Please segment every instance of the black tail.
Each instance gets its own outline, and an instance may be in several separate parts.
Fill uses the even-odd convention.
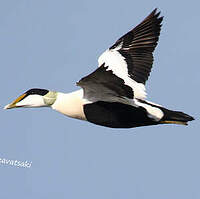
[[[190,121],[194,120],[195,119],[191,116],[182,112],[177,111],[173,111],[163,108],[161,108],[164,113],[164,116],[160,122],[161,123],[167,123],[180,124],[187,125],[187,122]]]

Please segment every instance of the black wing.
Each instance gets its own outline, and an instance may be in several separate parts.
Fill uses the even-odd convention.
[[[121,46],[118,50],[118,51],[125,59],[127,63],[128,69],[128,73],[132,79],[134,79],[136,82],[145,84],[145,83],[148,78],[150,74],[153,62],[153,52],[157,44],[159,38],[161,27],[161,23],[163,19],[163,17],[159,17],[160,13],[160,12],[156,13],[158,9],[156,9],[148,16],[138,25],[133,29],[123,36],[118,40],[116,42],[110,49],[117,49],[121,44]]]

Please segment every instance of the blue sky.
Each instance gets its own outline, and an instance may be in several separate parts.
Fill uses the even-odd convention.
[[[136,199],[177,199],[200,198],[200,166],[199,153],[200,149],[199,118],[199,99],[200,95],[198,91],[200,69],[199,68],[199,37],[200,33],[199,22],[200,17],[198,1],[174,1],[142,0],[138,2],[130,0],[119,1],[111,0],[92,1],[36,0],[0,1],[0,60],[1,70],[0,87],[1,91],[0,116],[1,120],[0,139],[0,158],[32,162],[31,168],[21,168],[0,164],[0,175],[1,197],[5,199],[15,198],[44,199],[64,198],[77,199]],[[121,36],[143,20],[156,6],[164,17],[160,40],[154,54],[155,61],[151,75],[147,83],[148,100],[161,104],[170,109],[181,110],[197,118],[187,126],[165,125],[127,129],[112,129],[99,126],[66,117],[47,108],[6,110],[1,109],[5,105],[30,88],[38,87],[65,92],[69,92],[78,89],[75,84],[79,79],[93,71],[97,66],[98,56]]]

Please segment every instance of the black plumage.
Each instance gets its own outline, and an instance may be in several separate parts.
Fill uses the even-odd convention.
[[[120,45],[122,45],[120,49],[118,50],[123,57],[125,57],[128,67],[128,72],[131,78],[138,82],[138,83],[142,83],[145,84],[145,83],[148,78],[150,74],[153,62],[153,54],[152,54],[157,44],[159,38],[161,27],[161,23],[163,19],[163,17],[159,17],[160,13],[160,12],[156,13],[157,9],[154,9],[151,14],[145,18],[142,22],[133,29],[123,36],[118,40],[116,42],[110,49],[113,49]]]
[[[123,98],[121,97],[133,98],[133,90],[128,86],[124,84],[124,80],[120,78],[113,74],[112,70],[106,70],[109,68],[104,66],[106,65],[104,63],[103,65],[97,68],[94,72],[83,78],[78,82],[77,81],[77,85],[82,87],[84,91],[84,98],[88,99],[89,100],[95,97],[95,101],[99,101],[105,99],[107,100],[119,97]]]
[[[112,102],[98,101],[93,103],[84,105],[84,110],[87,120],[95,124],[113,128],[129,128],[143,126],[154,125],[159,124],[159,123],[152,120],[147,116],[147,112],[145,108],[141,107],[136,108],[136,107],[122,103],[114,102]]]

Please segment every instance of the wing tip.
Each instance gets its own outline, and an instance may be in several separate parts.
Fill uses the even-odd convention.
[[[161,12],[162,11],[157,11],[160,9],[156,8],[144,19],[144,21],[149,20],[153,18],[157,19],[160,24],[163,20],[164,16],[160,16]]]

